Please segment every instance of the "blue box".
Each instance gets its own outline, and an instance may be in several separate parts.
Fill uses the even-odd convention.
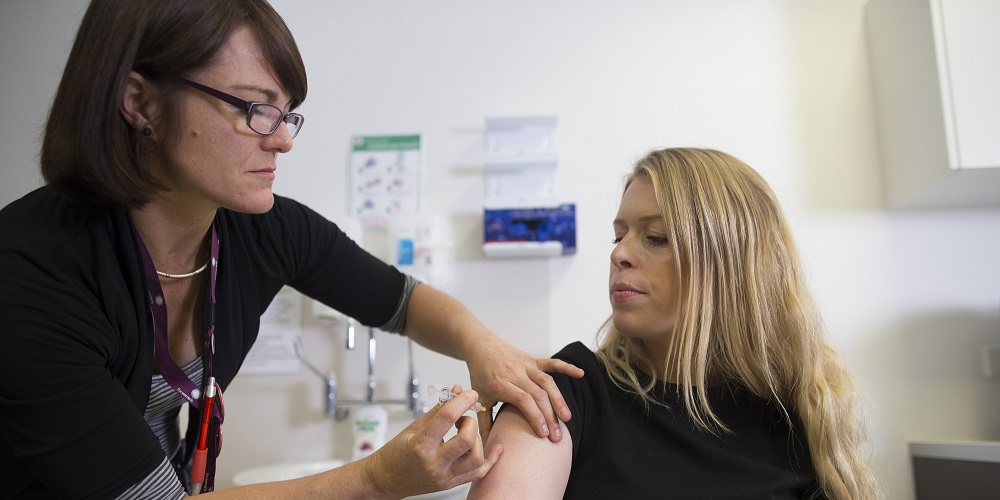
[[[548,207],[484,209],[484,253],[489,257],[501,257],[570,255],[576,253],[576,229],[575,204],[569,203]]]

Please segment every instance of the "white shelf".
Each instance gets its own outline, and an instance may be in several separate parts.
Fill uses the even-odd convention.
[[[486,153],[484,157],[485,168],[489,170],[512,169],[539,168],[556,168],[558,163],[558,155],[554,153],[522,154],[508,154]]]
[[[557,117],[548,115],[537,116],[486,118],[486,128],[484,153],[487,163],[555,163],[557,156]]]

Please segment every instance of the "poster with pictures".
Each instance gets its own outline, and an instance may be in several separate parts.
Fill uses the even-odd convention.
[[[419,207],[419,188],[421,152],[421,135],[364,136],[358,135],[352,138],[350,164],[350,214],[359,219],[365,227],[384,227],[392,217],[418,214]]]

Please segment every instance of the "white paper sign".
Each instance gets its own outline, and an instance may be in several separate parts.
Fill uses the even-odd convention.
[[[297,373],[301,367],[301,362],[296,355],[295,346],[302,333],[302,296],[292,288],[284,287],[278,294],[261,317],[260,329],[257,340],[249,352],[240,370],[240,374],[284,374]]]

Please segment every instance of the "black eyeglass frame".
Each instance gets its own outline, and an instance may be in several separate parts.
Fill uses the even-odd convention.
[[[247,126],[254,132],[265,136],[273,134],[282,122],[289,123],[289,120],[294,120],[295,129],[291,136],[294,139],[301,130],[304,123],[304,116],[298,113],[289,112],[285,113],[278,107],[268,103],[247,101],[227,93],[190,80],[182,77],[177,77],[180,81],[196,89],[223,101],[240,109],[245,112]],[[254,109],[259,106],[265,106],[277,110],[281,118],[275,122],[271,130],[267,132],[263,132],[254,128],[250,121],[254,115]]]

